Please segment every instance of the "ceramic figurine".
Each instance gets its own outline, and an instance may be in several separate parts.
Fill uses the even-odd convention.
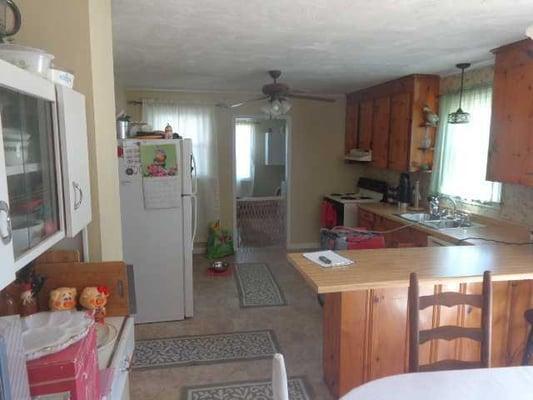
[[[76,298],[77,292],[76,288],[65,287],[61,287],[51,291],[49,297],[49,306],[50,310],[55,311],[60,311],[71,310],[75,309],[76,305]]]
[[[105,286],[100,286],[96,287],[85,287],[81,293],[79,301],[81,305],[85,308],[90,310],[94,310],[95,321],[103,323],[106,312],[105,306],[109,297],[110,293],[109,289]]]
[[[34,269],[23,269],[19,274],[16,282],[19,286],[20,290],[20,304],[19,311],[22,316],[27,316],[36,313],[38,309],[36,298],[37,295],[44,285],[45,278],[35,273]]]
[[[173,130],[172,126],[168,123],[167,124],[164,131],[164,138],[167,139],[171,139],[173,135]]]

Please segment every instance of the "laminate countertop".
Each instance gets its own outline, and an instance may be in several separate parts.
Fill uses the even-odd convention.
[[[348,267],[323,268],[305,258],[302,253],[292,253],[288,255],[289,262],[301,273],[304,278],[317,293],[330,293],[381,288],[408,287],[410,272],[416,272],[421,284],[467,283],[481,282],[484,270],[492,271],[492,281],[507,281],[533,279],[533,245],[482,245],[478,246],[458,246],[378,249],[338,251],[341,255],[356,262]]]
[[[516,243],[530,242],[528,228],[524,226],[492,218],[472,215],[472,220],[482,225],[480,226],[467,227],[461,228],[433,229],[421,224],[416,224],[410,225],[410,227],[457,245],[462,244],[478,245],[479,244],[492,244],[482,239],[493,240]],[[407,225],[412,223],[398,216],[398,207],[385,203],[362,203],[358,205],[359,209],[364,210],[396,222]],[[468,238],[482,238],[480,239],[472,239],[464,240]]]

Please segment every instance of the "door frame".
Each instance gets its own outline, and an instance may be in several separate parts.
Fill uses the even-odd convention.
[[[287,249],[289,247],[290,239],[291,213],[291,197],[292,192],[291,175],[292,136],[292,123],[290,115],[284,115],[277,118],[285,121],[285,179],[287,190],[286,194],[285,215],[285,234],[286,236],[285,245]],[[232,214],[233,228],[232,226],[233,236],[233,245],[235,252],[238,248],[237,213],[237,207],[236,194],[237,190],[236,173],[236,148],[235,144],[236,134],[236,121],[239,119],[268,119],[268,116],[261,114],[241,114],[241,115],[232,115],[231,155],[232,153]]]

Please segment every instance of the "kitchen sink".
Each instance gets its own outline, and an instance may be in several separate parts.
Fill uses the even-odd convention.
[[[481,227],[484,225],[470,221],[466,222],[461,219],[457,218],[446,218],[436,219],[428,213],[420,212],[422,213],[406,213],[396,214],[400,217],[411,222],[415,222],[436,230],[454,228],[477,227]]]

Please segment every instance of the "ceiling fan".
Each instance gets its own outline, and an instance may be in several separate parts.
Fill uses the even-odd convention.
[[[290,89],[289,85],[277,81],[281,74],[281,70],[271,70],[267,72],[273,80],[273,83],[265,84],[262,88],[263,95],[259,97],[246,100],[242,102],[231,104],[229,108],[237,108],[245,104],[258,101],[268,100],[269,104],[261,108],[264,112],[273,116],[278,116],[284,114],[290,110],[291,104],[288,98],[296,98],[327,102],[335,102],[335,99],[331,98],[311,95],[306,94],[305,92],[292,90]]]

